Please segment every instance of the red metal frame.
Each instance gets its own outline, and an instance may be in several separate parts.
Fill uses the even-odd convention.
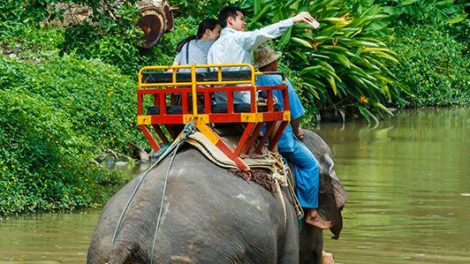
[[[213,131],[212,140],[227,156],[233,160],[241,170],[250,170],[239,156],[243,154],[248,154],[254,147],[258,138],[263,125],[267,124],[266,132],[259,141],[254,151],[259,153],[266,142],[270,140],[268,149],[273,150],[282,133],[290,120],[288,93],[285,83],[274,86],[265,86],[255,87],[254,82],[254,76],[262,74],[254,72],[250,84],[245,81],[243,85],[224,85],[219,73],[218,87],[208,86],[207,81],[201,86],[195,79],[195,71],[196,67],[192,66],[192,84],[190,88],[186,82],[182,86],[176,82],[176,77],[173,73],[173,83],[159,83],[151,84],[142,82],[142,73],[145,72],[145,66],[139,73],[139,86],[137,92],[137,106],[138,126],[154,150],[160,150],[160,145],[148,127],[152,126],[162,143],[166,144],[175,139],[175,134],[169,140],[160,126],[165,126],[169,132],[169,125],[185,124],[195,120],[204,124],[233,123],[244,123],[244,130],[235,149],[229,146]],[[250,113],[238,113],[234,112],[233,92],[249,91],[251,95]],[[212,113],[211,97],[214,92],[225,92],[227,96],[227,113]],[[182,112],[175,114],[167,113],[167,109],[169,98],[176,94],[181,94],[181,102]],[[258,112],[256,97],[257,91],[267,91],[267,109],[263,112]],[[193,104],[198,93],[204,96],[204,113],[198,113],[196,104],[190,110],[188,96],[193,95]],[[148,95],[155,106],[159,106],[160,114],[150,115],[145,114],[144,99]],[[284,107],[283,111],[274,111],[274,103],[273,90],[282,90]],[[209,126],[205,127],[206,132]]]

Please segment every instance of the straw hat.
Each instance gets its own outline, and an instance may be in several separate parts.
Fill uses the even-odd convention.
[[[282,53],[282,52],[275,51],[273,48],[268,45],[264,45],[259,47],[254,51],[254,61],[255,59],[254,67],[256,68],[260,68],[265,66],[277,60],[281,57]]]

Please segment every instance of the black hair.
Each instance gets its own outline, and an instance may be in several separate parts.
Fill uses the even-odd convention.
[[[243,13],[243,12],[240,7],[234,6],[225,6],[224,8],[220,10],[218,18],[218,20],[222,28],[225,28],[227,25],[227,20],[230,16],[231,17],[235,19],[237,15],[237,11]]]
[[[219,23],[216,19],[210,18],[209,18],[202,20],[199,24],[198,29],[196,35],[190,36],[184,39],[178,43],[176,48],[177,52],[180,52],[184,45],[190,41],[196,39],[201,39],[207,29],[212,30],[214,30]]]

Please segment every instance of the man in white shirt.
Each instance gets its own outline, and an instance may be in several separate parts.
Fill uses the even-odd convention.
[[[289,28],[295,23],[300,22],[310,23],[314,28],[318,27],[318,22],[307,12],[301,12],[293,17],[253,31],[245,31],[245,24],[243,12],[240,8],[233,6],[227,6],[220,11],[218,19],[223,29],[218,40],[213,44],[208,53],[208,64],[223,64],[252,63],[252,52],[259,46],[269,40],[279,37]],[[234,103],[250,103],[250,91],[234,92]],[[227,103],[226,94],[220,92],[215,94],[216,103]],[[230,68],[230,70],[240,70],[236,68]]]

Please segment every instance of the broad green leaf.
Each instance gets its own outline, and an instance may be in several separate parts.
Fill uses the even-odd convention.
[[[255,14],[256,14],[254,18],[252,18],[252,23],[256,22],[262,17],[269,11],[270,11],[271,7],[270,5],[265,5],[262,10],[258,13],[255,12]]]
[[[393,116],[393,113],[389,110],[391,109],[389,109],[379,102],[375,102],[374,101],[373,106],[383,111],[392,116]]]
[[[292,27],[290,27],[285,34],[283,34],[280,40],[280,46],[283,47],[288,43],[291,38],[292,32]]]
[[[333,77],[328,77],[327,79],[330,85],[333,90],[334,94],[337,95],[338,93],[338,92],[335,80]]]
[[[312,53],[311,56],[312,57],[323,59],[325,60],[329,60],[330,58],[329,56],[321,54],[316,53]]]
[[[384,92],[387,96],[387,98],[389,101],[390,102],[392,98],[392,95],[391,95],[389,87],[387,85],[383,85],[382,88],[383,94]]]
[[[352,20],[347,20],[343,18],[331,17],[327,18],[323,18],[319,21],[327,21],[333,23],[338,26],[342,26],[340,27],[346,26],[350,24],[351,24]]]
[[[438,1],[434,4],[438,7],[452,5],[454,2],[454,0],[445,0],[443,1]]]
[[[293,37],[290,39],[297,43],[303,46],[308,48],[312,48],[311,44],[308,42],[302,39],[295,37]]]
[[[360,112],[362,116],[364,116],[369,123],[373,122],[372,121],[376,124],[380,123],[379,122],[376,116],[369,111],[366,107],[360,105],[357,107]]]
[[[264,0],[253,0],[253,11],[256,16],[259,12],[261,8],[262,5],[262,1]],[[255,19],[254,21],[256,21]]]
[[[335,56],[340,63],[344,66],[348,68],[350,68],[350,64],[351,64],[349,60],[346,55],[340,53],[336,53]]]
[[[310,66],[303,69],[302,69],[300,73],[303,75],[303,74],[314,73],[318,72],[322,67],[323,66],[317,65],[313,66]]]
[[[398,63],[398,61],[396,57],[384,52],[377,51],[375,52],[371,52],[373,53],[377,55],[377,56],[393,62]]]
[[[308,83],[317,89],[326,89],[326,85],[322,82],[317,79],[311,78],[308,75],[303,79],[307,82],[303,84],[306,85],[304,84]]]
[[[467,14],[462,14],[462,15],[455,17],[447,21],[448,24],[454,24],[459,23],[463,21],[467,18]]]
[[[391,16],[384,14],[376,14],[378,15],[373,15],[365,17],[365,20],[368,21],[377,20],[385,18],[389,18]]]
[[[315,98],[319,99],[319,95],[317,91],[315,86],[309,83],[304,83],[303,86],[304,89]]]
[[[348,51],[348,49],[344,47],[340,46],[328,45],[323,45],[320,47],[327,49],[335,51],[342,53],[344,53]]]
[[[405,0],[400,3],[401,6],[405,6],[410,5],[418,1],[416,0]]]

